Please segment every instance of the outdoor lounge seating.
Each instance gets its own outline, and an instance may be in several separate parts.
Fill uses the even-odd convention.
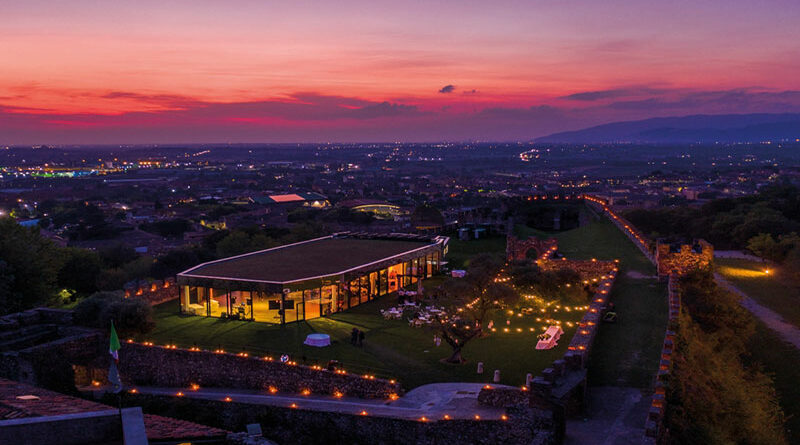
[[[551,349],[557,345],[557,341],[563,333],[563,331],[560,326],[553,325],[548,328],[545,333],[544,333],[539,336],[539,340],[536,346],[536,350]]]

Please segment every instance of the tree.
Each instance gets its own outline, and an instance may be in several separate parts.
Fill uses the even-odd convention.
[[[547,300],[557,300],[564,302],[579,304],[585,304],[590,294],[585,286],[581,285],[581,277],[578,272],[567,268],[542,272],[534,262],[520,262],[512,266],[510,275],[513,284],[518,288]]]
[[[173,238],[182,236],[184,232],[188,231],[191,227],[190,221],[182,218],[177,218],[175,219],[167,220],[150,223],[144,223],[140,225],[140,229],[147,232],[157,234],[163,237],[173,237]]]
[[[788,252],[787,256],[784,260],[783,265],[786,275],[797,284],[800,284],[800,246],[797,246]]]
[[[753,317],[739,304],[738,297],[717,287],[710,269],[691,272],[681,280],[681,292],[683,308],[678,325],[673,367],[667,390],[666,424],[669,429],[669,443],[695,443],[722,444],[737,443],[760,444],[784,444],[783,417],[771,379],[760,370],[758,364],[752,365],[748,355],[748,347],[753,347],[751,340],[755,331]]]
[[[495,278],[501,273],[503,262],[493,255],[481,254],[471,259],[466,276],[461,279],[451,278],[432,292],[436,303],[445,307],[444,314],[434,315],[431,326],[452,349],[452,355],[444,361],[459,364],[465,362],[461,353],[465,345],[471,340],[484,334],[483,323],[490,311],[513,303],[518,297],[516,291],[506,284],[496,282]]]
[[[198,264],[202,262],[197,249],[184,247],[171,250],[165,254],[157,258],[151,269],[151,274],[154,278],[161,279],[166,277],[173,276],[180,272]]]
[[[768,233],[761,233],[749,239],[747,243],[747,249],[759,257],[771,260],[774,260],[777,244],[772,236]]]
[[[119,268],[136,259],[139,255],[133,248],[120,243],[116,243],[110,246],[100,249],[98,253],[106,267],[113,268]]]
[[[249,234],[245,231],[241,230],[237,230],[232,232],[227,236],[218,242],[216,246],[216,252],[219,257],[226,257],[264,249],[275,245],[274,241],[268,238],[262,233]]]
[[[149,332],[155,325],[152,315],[152,307],[144,301],[134,298],[125,298],[122,291],[98,292],[83,300],[75,307],[74,319],[77,324],[104,329],[108,328],[112,319],[116,328],[121,335],[127,335]]]
[[[41,236],[37,228],[26,228],[19,225],[11,218],[0,218],[0,261],[2,265],[0,269],[0,315],[16,312],[47,303],[55,297],[57,292],[57,274],[62,264],[63,259],[57,247],[49,240]]]
[[[96,280],[102,268],[102,263],[97,253],[89,250],[77,248],[68,248],[63,250],[65,257],[64,263],[58,273],[58,284],[60,288],[71,289],[84,296],[91,294],[97,290]]]
[[[411,224],[415,226],[437,225],[439,226],[444,225],[445,221],[444,217],[438,209],[430,205],[425,204],[416,207],[410,217]]]

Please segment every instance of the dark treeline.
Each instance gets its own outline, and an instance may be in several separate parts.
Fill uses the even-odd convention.
[[[738,297],[718,287],[710,270],[694,271],[681,280],[683,310],[678,328],[673,370],[668,384],[666,425],[668,429],[669,443],[680,444],[692,443],[713,444],[787,444],[783,429],[783,417],[772,380],[750,359],[747,350],[748,342],[755,333],[755,321],[738,302]]]
[[[201,262],[321,236],[324,231],[320,224],[297,224],[290,229],[256,227],[217,231],[198,244],[181,247],[156,257],[140,254],[129,247],[112,242],[106,247],[96,250],[59,246],[41,235],[37,227],[29,228],[18,225],[11,217],[0,218],[0,315],[16,312],[43,305],[68,305],[100,291],[120,291],[126,283],[133,280],[164,279]]]

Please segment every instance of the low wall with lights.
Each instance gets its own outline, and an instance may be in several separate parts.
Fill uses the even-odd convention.
[[[578,329],[571,340],[567,351],[562,358],[553,362],[552,366],[544,369],[539,376],[535,377],[531,383],[531,389],[532,397],[542,400],[547,400],[564,408],[567,414],[573,414],[581,410],[586,383],[586,365],[606,307],[608,303],[608,297],[618,271],[618,267],[614,267],[609,272],[602,276],[588,309],[578,324]]]
[[[602,210],[603,214],[607,216],[612,223],[620,229],[648,259],[652,264],[657,265],[656,259],[651,247],[651,242],[629,222],[611,209],[606,200],[590,195],[583,195],[583,198],[587,204],[594,205],[598,207]]]
[[[171,277],[164,280],[157,280],[150,282],[146,281],[127,283],[124,288],[125,298],[134,298],[143,300],[152,306],[166,302],[175,299],[179,298],[179,288],[175,283],[175,279]]]
[[[483,444],[518,443],[552,445],[560,443],[563,431],[563,419],[554,418],[552,412],[523,406],[509,407],[500,418],[484,418],[467,415],[440,416],[435,418],[418,415],[401,418],[377,415],[368,412],[369,408],[353,408],[352,412],[342,409],[336,411],[315,409],[300,402],[284,406],[247,404],[231,400],[216,400],[143,394],[125,394],[123,404],[130,406],[141,406],[146,413],[197,421],[231,431],[243,431],[248,424],[260,423],[264,436],[279,443],[324,443],[326,438],[337,443],[379,444],[396,443],[430,444],[460,443]]]
[[[310,394],[388,399],[396,398],[402,391],[400,384],[393,380],[380,379],[372,375],[362,375],[352,374],[342,369],[330,371],[319,366],[304,366],[292,361],[284,363],[272,357],[255,357],[243,352],[238,354],[221,351],[208,351],[195,348],[183,349],[174,345],[158,346],[148,342],[138,344],[129,340],[123,343],[120,353],[120,371],[123,381],[129,384],[168,387],[189,387],[193,386],[252,389],[273,392],[287,392],[306,395]]]
[[[593,264],[602,263],[608,272],[601,276],[591,302],[582,318],[563,358],[555,361],[538,376],[533,379],[530,387],[513,388],[495,387],[487,385],[482,388],[478,399],[480,404],[496,407],[518,406],[523,401],[534,406],[551,407],[555,405],[562,407],[567,415],[581,410],[586,377],[586,364],[607,304],[610,291],[618,271],[616,263],[608,262],[589,262]]]
[[[668,278],[668,289],[669,317],[662,348],[658,371],[656,375],[653,395],[645,424],[645,438],[644,443],[651,444],[658,443],[664,430],[663,423],[666,406],[666,388],[673,364],[673,354],[675,346],[676,333],[681,309],[681,294],[679,284],[679,277],[677,273],[671,273]]]

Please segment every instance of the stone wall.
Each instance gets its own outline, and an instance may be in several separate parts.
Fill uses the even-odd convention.
[[[507,236],[507,244],[506,253],[508,261],[514,261],[525,260],[527,257],[527,252],[532,249],[536,252],[537,258],[553,253],[557,247],[557,240],[553,238],[543,240],[533,237],[523,240],[516,238],[510,230]]]
[[[78,365],[93,367],[98,367],[107,356],[107,341],[103,333],[97,330],[72,325],[72,312],[64,310],[38,308],[5,316],[0,321],[0,376],[26,383],[63,392],[75,391],[73,366]]]
[[[78,445],[90,443],[121,443],[122,439],[121,421],[119,411],[114,408],[102,411],[39,417],[31,417],[9,420],[0,420],[0,445],[17,445],[21,444],[36,445],[48,445],[52,444],[71,445]]]
[[[388,399],[403,392],[397,381],[380,379],[370,375],[356,375],[340,371],[329,371],[320,367],[311,367],[290,363],[284,363],[272,358],[247,356],[243,354],[221,353],[196,349],[182,349],[129,342],[125,342],[122,346],[119,365],[122,378],[130,384],[169,387],[189,387],[192,383],[205,387],[216,387],[267,390],[273,387],[281,392],[300,393],[307,389],[311,394],[332,395],[338,393],[352,397]]]
[[[92,367],[103,366],[103,360],[107,355],[107,340],[101,332],[89,329],[75,328],[61,328],[62,338],[21,350],[4,352],[0,357],[0,376],[32,385],[63,392],[71,392],[75,390],[74,365],[80,365]]]
[[[630,223],[611,209],[606,200],[590,195],[583,195],[583,199],[588,205],[592,205],[598,207],[620,231],[628,237],[634,244],[648,259],[651,263],[656,264],[656,260],[653,252],[652,243],[643,235]]]
[[[556,271],[564,269],[575,271],[581,276],[581,280],[595,282],[599,281],[601,277],[617,267],[618,260],[610,261],[586,260],[567,260],[562,257],[563,260],[539,260],[537,263],[542,271]]]
[[[63,325],[68,325],[72,324],[73,316],[73,312],[69,310],[46,308],[40,307],[17,313],[10,314],[0,317],[0,332],[14,330],[18,329],[22,327],[46,324]]]
[[[530,405],[530,397],[527,387],[518,388],[496,387],[489,385],[485,385],[478,394],[478,402],[480,405],[489,406],[497,408],[505,408],[522,405]]]
[[[692,245],[686,244],[682,245],[677,249],[673,249],[671,244],[665,243],[658,243],[656,247],[656,259],[659,277],[665,278],[674,273],[681,276],[694,269],[708,267],[713,264],[714,252],[713,245],[701,239],[693,241]]]
[[[665,394],[669,376],[672,368],[673,355],[675,344],[676,331],[680,314],[681,304],[679,281],[679,276],[673,272],[668,279],[668,291],[669,313],[668,324],[663,343],[658,371],[656,375],[653,395],[645,424],[645,443],[657,443],[664,432],[663,423],[666,406]]]
[[[164,280],[144,281],[136,281],[127,283],[124,287],[125,298],[134,298],[141,299],[149,303],[151,306],[175,299],[179,297],[179,287],[175,284],[175,278],[171,277]]]
[[[507,408],[507,420],[490,420],[456,419],[451,420],[421,419],[416,420],[284,407],[248,404],[213,400],[136,394],[126,394],[124,404],[131,406],[142,406],[145,412],[195,421],[231,431],[242,431],[249,423],[260,423],[264,436],[279,443],[306,444],[340,443],[345,444],[503,444],[554,445],[560,442],[559,427],[563,425],[549,411],[523,406]]]

